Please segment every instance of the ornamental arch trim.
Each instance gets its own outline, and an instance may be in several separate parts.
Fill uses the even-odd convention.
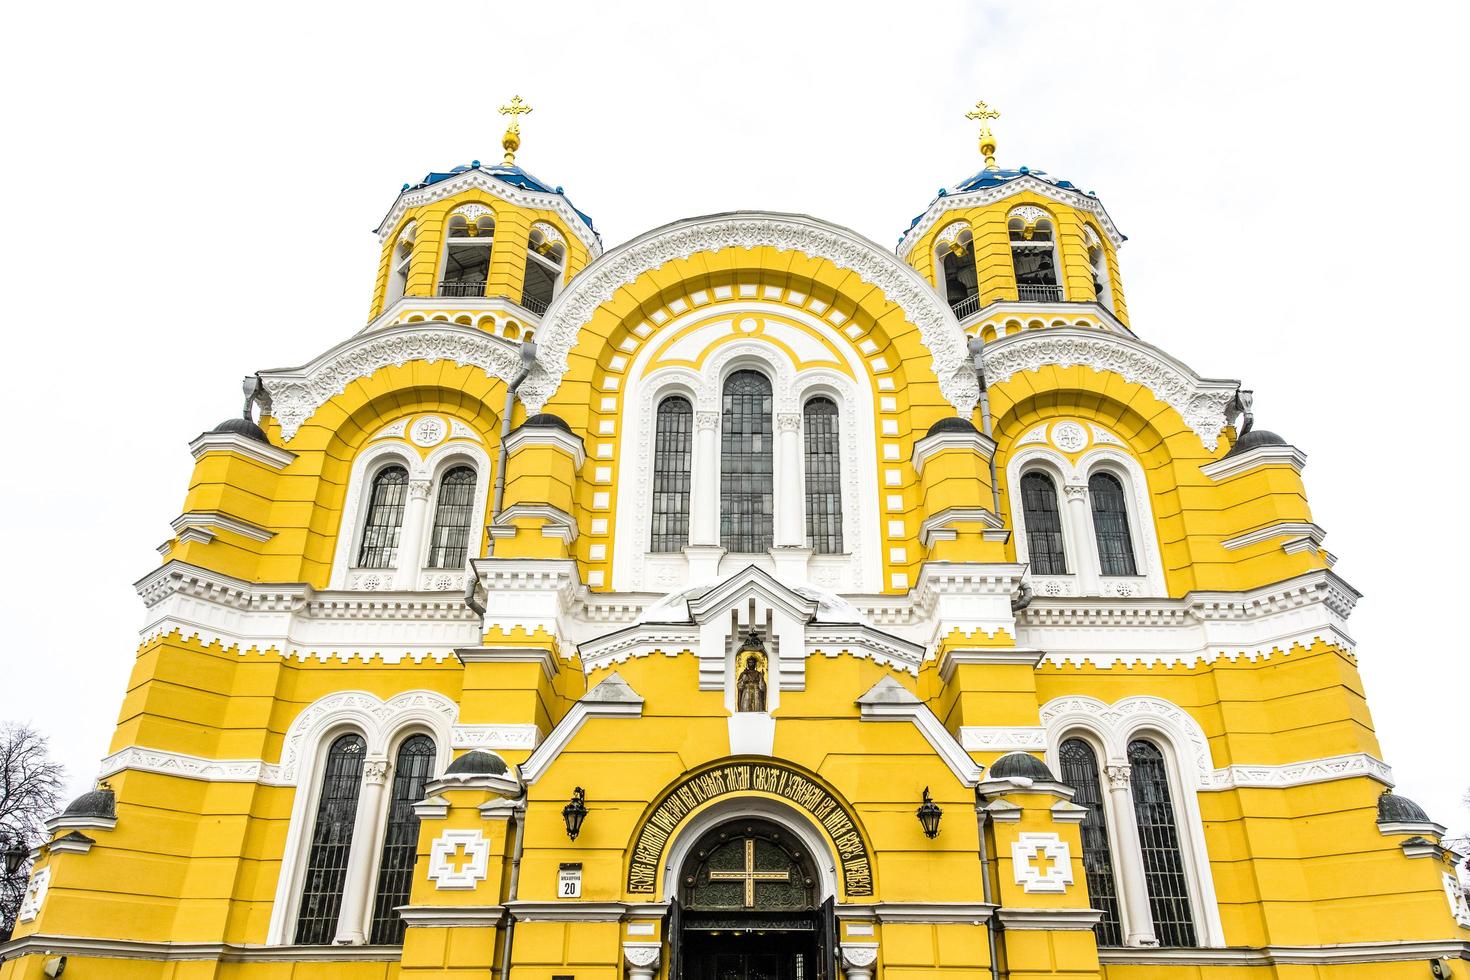
[[[630,847],[625,887],[630,895],[655,895],[669,887],[666,871],[684,860],[690,843],[712,825],[736,817],[742,803],[748,806],[750,815],[778,819],[792,828],[816,856],[827,855],[833,859],[823,890],[851,899],[874,896],[872,851],[867,835],[847,801],[815,774],[780,760],[736,758],[720,760],[688,774],[665,790],[641,815]],[[780,815],[788,810],[800,820]]]
[[[878,288],[918,329],[943,395],[962,416],[970,415],[978,400],[978,384],[968,361],[967,340],[951,310],[919,273],[870,241],[846,229],[805,216],[758,212],[742,212],[691,219],[656,229],[601,256],[578,275],[551,304],[537,333],[538,365],[522,388],[523,398],[534,411],[554,394],[569,366],[568,355],[577,342],[582,327],[622,288],[669,263],[703,252],[764,247],[797,252],[856,274],[865,282]]]

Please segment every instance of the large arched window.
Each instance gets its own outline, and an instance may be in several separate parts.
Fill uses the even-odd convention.
[[[1059,275],[1054,228],[1050,219],[1041,209],[1029,205],[1015,209],[1007,222],[1019,299],[1024,302],[1060,302],[1063,298]]]
[[[1129,525],[1124,490],[1118,478],[1107,472],[1098,471],[1091,475],[1088,482],[1093,522],[1099,558],[1101,574],[1105,576],[1135,576],[1137,571]]]
[[[693,410],[689,400],[681,396],[672,396],[664,399],[658,406],[655,435],[650,551],[658,553],[676,552],[687,546],[689,537]]]
[[[370,942],[374,944],[400,944],[403,940],[405,924],[396,909],[408,903],[417,852],[419,819],[412,806],[424,798],[426,784],[434,775],[436,748],[432,738],[422,734],[409,737],[402,743],[397,754],[373,908]]]
[[[727,551],[737,553],[760,553],[770,549],[773,542],[773,485],[772,390],[769,380],[757,371],[744,370],[733,373],[725,382],[722,407],[721,484],[720,508],[721,544]]]
[[[1098,946],[1122,946],[1123,942],[1118,896],[1108,833],[1107,819],[1100,786],[1100,775],[1096,754],[1091,744],[1081,738],[1071,738],[1061,743],[1059,754],[1061,781],[1077,790],[1072,802],[1087,809],[1081,828],[1083,860],[1091,903],[1103,913],[1095,929]]]
[[[378,569],[395,568],[397,564],[397,553],[404,516],[408,486],[408,474],[404,466],[392,465],[380,470],[373,480],[360,548],[357,567]]]
[[[1034,574],[1049,575],[1067,574],[1061,518],[1055,484],[1047,474],[1032,471],[1022,476],[1021,491],[1028,553],[1031,569]]]
[[[328,749],[297,920],[295,939],[296,944],[319,945],[332,943],[336,934],[364,769],[365,743],[363,736],[353,733],[339,736]]]
[[[483,296],[488,276],[494,237],[494,217],[481,205],[468,205],[451,215],[447,227],[443,278],[440,284],[440,295],[460,297]]]
[[[473,503],[476,487],[476,472],[471,466],[456,466],[445,474],[440,482],[429,546],[427,567],[461,569],[465,566],[473,517]]]
[[[538,316],[545,313],[559,286],[565,262],[566,249],[557,231],[539,223],[531,231],[525,267],[521,305]]]
[[[1150,741],[1135,738],[1128,745],[1128,759],[1131,769],[1131,784],[1143,867],[1155,933],[1161,946],[1187,947],[1196,945],[1196,935],[1188,889],[1187,875],[1180,843],[1178,825],[1162,751]]]
[[[830,398],[816,397],[807,402],[804,408],[805,482],[807,538],[810,545],[817,554],[839,554],[843,552],[843,521],[841,488],[839,419],[837,406]]]

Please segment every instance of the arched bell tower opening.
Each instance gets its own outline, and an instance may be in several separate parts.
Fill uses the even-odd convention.
[[[689,849],[679,868],[673,927],[670,980],[827,980],[834,976],[835,926],[831,899],[823,901],[823,876],[810,848],[797,832],[773,820],[750,816],[736,816],[704,831]]]

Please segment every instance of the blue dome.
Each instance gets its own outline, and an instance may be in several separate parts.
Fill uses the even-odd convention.
[[[404,187],[404,191],[420,189],[449,179],[463,173],[477,169],[503,182],[519,188],[541,193],[554,194],[561,197],[595,234],[597,233],[591,216],[575,208],[561,187],[547,184],[516,165],[483,165],[477,160],[470,165],[459,165],[445,172],[431,172],[418,184]]]
[[[1016,169],[1001,168],[984,169],[949,188],[942,188],[921,214],[916,215],[900,238],[900,242],[915,227],[936,201],[944,197],[976,191],[999,186],[1024,177],[1031,177],[1058,188],[1081,194],[1096,199],[1096,195],[1089,191],[1083,191],[1070,181],[1052,176],[1044,171],[1022,166]]]

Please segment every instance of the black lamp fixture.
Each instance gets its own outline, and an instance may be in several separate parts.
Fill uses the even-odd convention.
[[[588,812],[585,803],[585,792],[581,786],[574,788],[572,797],[568,804],[563,808],[563,815],[566,828],[569,839],[575,841],[579,835],[583,823]]]
[[[3,860],[3,868],[6,876],[11,877],[17,874],[29,854],[29,850],[19,838],[14,838],[4,850],[0,850],[0,860]]]
[[[932,800],[929,788],[926,786],[923,792],[923,801],[917,812],[917,816],[926,837],[932,839],[937,836],[942,812],[941,808]]]

